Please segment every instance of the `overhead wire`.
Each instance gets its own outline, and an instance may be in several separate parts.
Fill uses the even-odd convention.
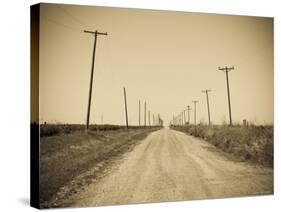
[[[79,28],[77,27],[71,26],[67,24],[59,22],[60,21],[54,20],[45,15],[41,13],[42,16],[40,17],[43,17],[43,20],[46,20],[53,23],[54,24],[58,25],[73,31],[73,32],[82,31],[83,33],[83,28],[93,28],[91,27],[80,20],[64,8],[63,7],[59,5],[55,5],[58,11],[62,12],[67,16],[77,23],[79,24]]]
[[[82,25],[82,27],[91,28],[92,28],[92,27],[86,24],[80,20],[64,8],[62,6],[58,5],[57,4],[57,8],[61,10],[62,11],[71,18],[73,19],[71,20],[73,20],[80,25]]]
[[[49,18],[44,15],[40,16],[44,19],[42,20],[45,20],[57,25],[68,29],[76,33],[78,33],[78,31],[82,31],[82,29],[76,28],[65,24],[54,20]]]

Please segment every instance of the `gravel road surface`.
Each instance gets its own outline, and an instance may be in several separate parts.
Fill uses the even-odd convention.
[[[126,153],[122,159],[114,165],[107,171],[107,175],[99,180],[89,185],[82,191],[75,194],[68,201],[71,206],[87,206],[138,203],[150,202],[186,200],[229,197],[268,194],[273,194],[273,170],[269,168],[254,166],[244,162],[235,161],[207,142],[170,129],[162,129],[152,133],[130,152]]]

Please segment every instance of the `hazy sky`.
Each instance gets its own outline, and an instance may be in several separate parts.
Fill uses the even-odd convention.
[[[167,125],[173,116],[178,114],[189,105],[193,106],[192,100],[199,100],[197,109],[198,121],[207,121],[207,114],[206,95],[200,91],[206,89],[214,90],[209,94],[212,123],[220,123],[224,120],[228,122],[228,109],[225,74],[218,70],[218,66],[235,66],[234,70],[229,73],[232,108],[232,117],[234,122],[240,122],[244,119],[260,124],[273,123],[273,19],[269,18],[163,11],[80,6],[41,4],[40,43],[40,121],[70,123],[85,123],[86,117],[93,42],[93,37],[89,34],[83,33],[83,29],[108,32],[109,36],[98,36],[91,115],[91,123],[100,123],[102,114],[104,123],[125,124],[123,87],[126,87],[129,118],[129,124],[138,124],[138,101],[147,101],[147,107],[152,113],[161,115]]]

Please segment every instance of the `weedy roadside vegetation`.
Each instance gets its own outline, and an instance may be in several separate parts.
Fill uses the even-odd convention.
[[[40,137],[52,136],[56,135],[69,134],[75,132],[84,132],[85,130],[85,125],[83,124],[41,124],[40,127]],[[118,125],[112,125],[106,124],[102,125],[98,125],[94,124],[96,125],[90,125],[89,130],[92,131],[110,131],[124,129],[126,128],[126,126]],[[144,127],[135,126],[131,126],[128,128],[133,129],[137,129],[142,128]],[[155,126],[146,126],[146,129],[153,128],[157,127]]]
[[[232,154],[240,159],[244,161],[250,161],[262,165],[273,167],[273,162],[274,158],[273,151],[274,146],[273,143],[274,134],[274,130],[273,126],[263,126],[251,125],[247,126],[237,125],[232,126],[222,125],[216,125],[210,126],[201,124],[196,126],[192,125],[178,126],[171,126],[171,128],[180,131],[184,132],[190,135],[204,139],[225,152]]]
[[[90,130],[89,133],[85,133],[85,125],[64,124],[44,124],[40,126],[40,198],[40,202],[43,208],[47,208],[51,207],[50,200],[58,198],[57,193],[62,188],[67,185],[76,177],[86,172],[95,168],[95,171],[91,177],[91,179],[83,179],[78,187],[83,187],[82,183],[89,183],[98,176],[98,174],[111,164],[111,160],[117,157],[121,157],[125,153],[132,150],[137,144],[152,132],[162,128],[157,126],[144,128],[136,127],[131,127],[128,129],[122,126],[110,125],[104,125],[100,126],[94,125],[90,126]],[[69,193],[76,192],[76,188]],[[100,164],[104,164],[101,166],[97,166]]]

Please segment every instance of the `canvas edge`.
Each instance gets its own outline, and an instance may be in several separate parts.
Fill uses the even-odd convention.
[[[30,109],[30,206],[40,209],[39,184],[39,159],[40,161],[39,155],[40,151],[39,146],[39,139],[40,141],[39,134],[39,43],[40,21],[40,4],[30,5],[30,67],[30,97],[31,95],[30,102],[31,106]]]

